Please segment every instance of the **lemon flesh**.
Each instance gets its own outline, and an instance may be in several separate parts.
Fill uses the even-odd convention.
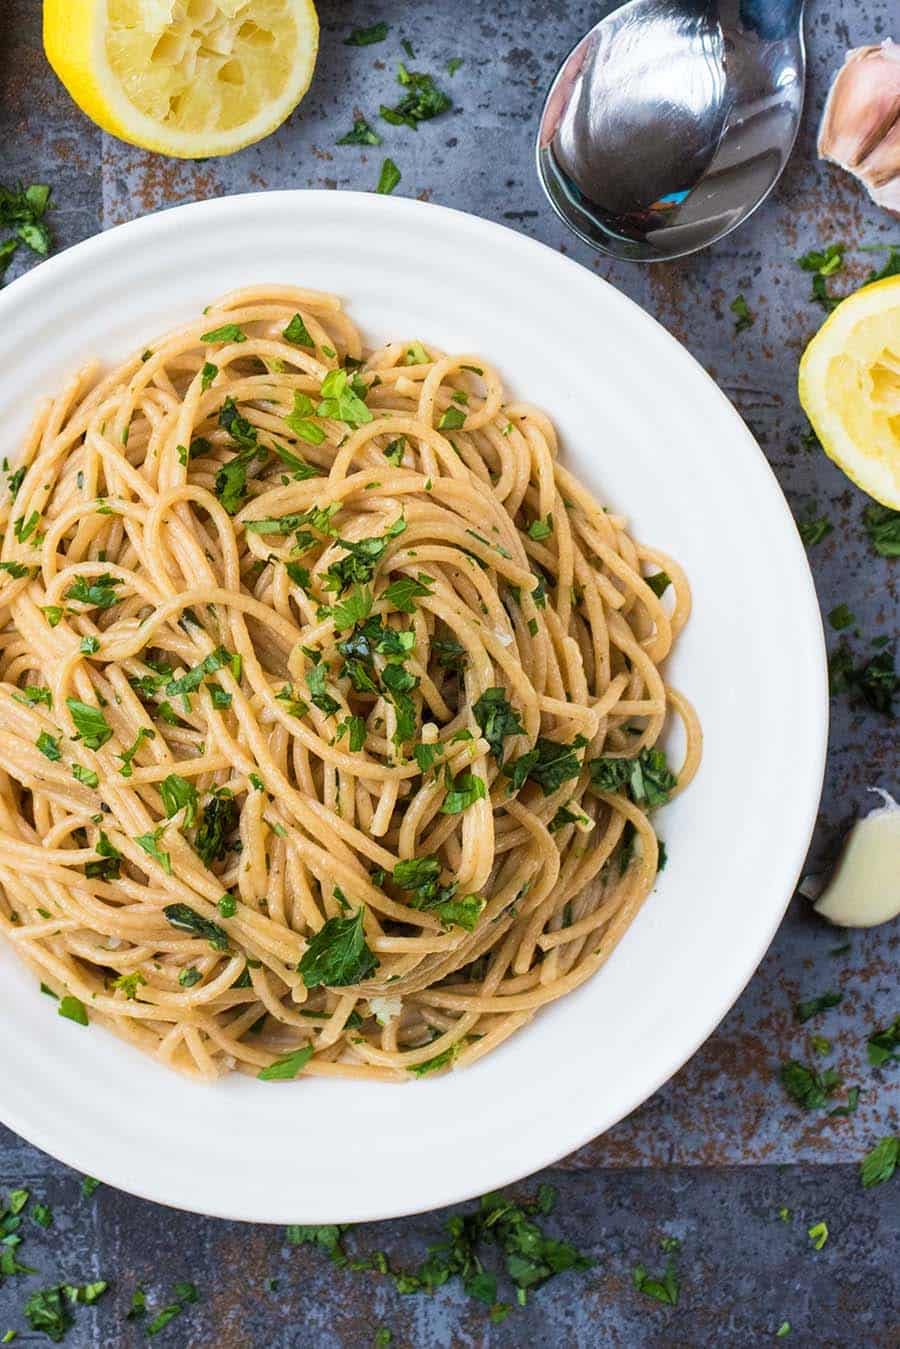
[[[44,0],[44,46],[52,66],[80,108],[107,131],[131,143],[174,156],[194,158],[228,154],[268,135],[284,121],[307,90],[314,68],[318,42],[318,20],[312,0]]]
[[[799,392],[801,403],[826,453],[859,487],[884,505],[900,510],[900,277],[891,277],[862,288],[840,304],[807,346],[800,365]]]

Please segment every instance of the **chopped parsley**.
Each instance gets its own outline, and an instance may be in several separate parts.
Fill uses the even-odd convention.
[[[828,991],[823,994],[804,1001],[796,1002],[794,1010],[796,1020],[802,1024],[821,1013],[840,1004],[843,996],[840,992]]]
[[[172,818],[183,808],[185,812],[183,823],[185,828],[191,828],[196,821],[198,806],[198,795],[196,787],[190,782],[176,774],[170,774],[158,784],[167,818]]]
[[[491,687],[484,692],[474,704],[472,711],[484,737],[487,740],[497,764],[502,767],[504,755],[504,740],[509,736],[525,734],[525,729],[521,723],[518,713],[511,705],[502,687]]]
[[[325,687],[328,674],[327,668],[324,662],[319,662],[308,669],[306,676],[306,680],[312,704],[326,715],[332,715],[340,710],[340,703],[327,692]]]
[[[834,309],[843,297],[832,296],[828,290],[827,279],[842,268],[846,245],[842,243],[832,243],[822,250],[811,250],[797,260],[799,266],[804,270],[813,274],[811,299],[819,304],[828,312]]]
[[[751,311],[743,294],[739,292],[729,305],[730,312],[735,315],[734,331],[736,335],[751,327],[755,321],[755,314]]]
[[[236,679],[240,677],[239,657],[220,646],[204,658],[200,664],[192,668],[179,678],[170,680],[165,686],[165,693],[169,696],[185,695],[198,688],[206,676],[228,666]]]
[[[201,391],[204,392],[208,390],[218,373],[218,367],[212,363],[207,361],[204,364],[201,371]]]
[[[381,597],[394,608],[406,613],[413,613],[415,609],[414,599],[431,595],[434,582],[433,578],[420,572],[418,578],[403,576],[388,586]]]
[[[382,42],[388,36],[389,26],[386,22],[380,21],[368,27],[354,29],[344,41],[344,45],[360,47]]]
[[[874,502],[866,507],[863,513],[863,519],[867,535],[876,552],[885,557],[900,557],[900,511]]]
[[[855,616],[845,603],[841,603],[833,608],[828,615],[828,622],[832,629],[836,631],[841,631],[854,625],[856,621]]]
[[[537,783],[545,796],[552,795],[566,780],[580,776],[581,764],[577,754],[587,743],[584,737],[579,735],[569,745],[543,737],[538,737],[534,748],[505,767],[503,771],[510,780],[510,793],[517,792],[527,780]]]
[[[159,841],[164,831],[164,826],[160,826],[156,830],[137,837],[134,840],[144,851],[159,864],[167,875],[172,875],[171,857],[169,853],[159,848]]]
[[[78,734],[76,738],[82,740],[86,747],[93,750],[98,750],[111,738],[113,733],[100,709],[84,703],[76,699],[68,698],[66,702]]]
[[[528,537],[534,541],[541,541],[550,537],[553,531],[553,524],[552,515],[548,515],[546,520],[537,519],[531,522],[527,531]]]
[[[257,1075],[258,1079],[264,1081],[270,1081],[291,1080],[295,1078],[313,1055],[313,1047],[305,1046],[296,1051],[280,1058],[261,1070]]]
[[[207,940],[216,951],[225,952],[230,949],[228,934],[220,926],[197,913],[187,905],[182,903],[175,903],[164,907],[163,912],[170,925],[181,931],[185,931],[196,937]]]
[[[376,189],[376,194],[390,195],[399,184],[402,176],[393,158],[387,157],[383,161]]]
[[[340,594],[355,584],[365,584],[372,579],[390,541],[407,529],[405,520],[401,515],[388,529],[384,535],[352,541],[339,537],[337,541],[347,554],[328,568],[325,584],[327,588]]]
[[[833,1069],[825,1069],[821,1074],[817,1069],[808,1067],[794,1058],[782,1064],[779,1075],[781,1083],[788,1095],[804,1110],[813,1110],[823,1107],[828,1099],[842,1084],[841,1076]]]
[[[601,758],[593,760],[589,765],[592,785],[600,791],[617,792],[625,785],[632,800],[636,803],[654,809],[667,803],[677,783],[677,776],[669,769],[665,752],[657,749],[644,749],[634,758]]]
[[[663,569],[643,578],[645,582],[657,597],[660,598],[672,583],[671,579]]]
[[[797,524],[798,531],[804,545],[809,548],[817,544],[833,531],[833,524],[824,516],[810,518]]]
[[[828,1227],[826,1222],[822,1221],[808,1227],[807,1234],[812,1244],[814,1249],[818,1251],[822,1250],[828,1239],[829,1235]]]
[[[57,761],[61,760],[61,752],[59,746],[61,737],[53,737],[48,732],[42,731],[35,742],[38,749],[48,760]]]
[[[486,797],[487,791],[485,781],[469,771],[465,771],[457,776],[447,792],[440,808],[440,813],[449,815],[462,813],[477,801]]]
[[[90,788],[96,788],[99,784],[99,777],[97,773],[92,770],[88,769],[77,763],[73,763],[72,768],[72,775],[76,780]]]
[[[464,425],[466,418],[465,412],[457,406],[449,406],[442,415],[438,423],[438,429],[443,430],[452,430],[459,429]]]
[[[382,139],[364,117],[355,117],[351,131],[337,140],[336,145],[360,145],[377,146],[382,144]]]
[[[149,728],[143,727],[138,730],[135,740],[132,745],[119,756],[122,766],[119,770],[120,775],[126,778],[133,777],[133,761],[142,744],[147,740],[155,739],[155,731]]]
[[[239,810],[232,794],[225,789],[220,789],[210,799],[203,808],[201,823],[196,835],[194,847],[204,864],[208,867],[215,861],[223,860],[228,850],[228,838],[238,826]]]
[[[374,420],[363,399],[368,390],[364,382],[355,374],[351,377],[346,369],[329,370],[322,382],[320,392],[321,396],[316,415],[321,418],[328,418],[343,422],[353,427],[359,427]]]
[[[860,1164],[860,1178],[863,1188],[869,1188],[886,1182],[893,1176],[900,1161],[900,1136],[888,1135],[880,1140],[863,1158]]]
[[[234,323],[229,323],[201,335],[200,341],[204,343],[243,343],[248,339],[240,326]]]
[[[315,345],[314,341],[306,326],[301,314],[297,312],[293,316],[281,335],[289,343],[307,348],[314,349]]]
[[[379,962],[367,944],[363,922],[364,910],[362,905],[351,918],[331,917],[316,934],[312,936],[298,966],[298,970],[307,989],[321,986],[338,987],[353,985],[367,978],[378,968]]]
[[[380,106],[380,116],[393,125],[405,125],[416,131],[421,121],[429,120],[452,107],[452,99],[436,86],[430,73],[408,71],[404,64],[399,63],[397,81],[407,90],[395,107]]]
[[[51,236],[44,218],[50,202],[51,188],[44,184],[32,184],[24,188],[20,185],[13,189],[0,185],[0,227],[14,230],[14,236],[5,240],[0,246],[0,281],[20,244],[24,244],[30,251],[41,257],[47,256],[51,246]]]
[[[122,585],[122,580],[107,573],[94,578],[77,577],[66,593],[66,599],[102,609],[108,609],[119,601],[114,587]]]
[[[881,1067],[887,1064],[900,1061],[900,1015],[887,1026],[876,1031],[868,1038],[867,1045],[868,1062],[873,1067]]]
[[[58,1008],[58,1015],[86,1027],[89,1023],[87,1011],[83,1002],[73,995],[66,995],[60,1000]]]

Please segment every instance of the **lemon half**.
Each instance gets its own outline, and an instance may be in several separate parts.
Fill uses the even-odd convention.
[[[840,304],[809,343],[799,366],[799,392],[801,403],[827,455],[863,490],[886,506],[900,510],[900,277],[890,277],[862,288]]]
[[[44,0],[44,47],[51,65],[79,107],[104,130],[139,147],[178,157],[199,158],[229,154],[268,135],[285,120],[309,87],[318,46],[318,19],[312,0]]]

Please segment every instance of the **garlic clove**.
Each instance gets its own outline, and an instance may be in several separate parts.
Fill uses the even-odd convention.
[[[842,852],[828,882],[814,906],[817,913],[833,924],[848,927],[870,927],[889,921],[900,914],[900,807],[889,794],[878,789],[870,789],[882,796],[884,803],[856,821],[846,838]]]
[[[863,182],[873,199],[892,210],[900,210],[900,45],[888,39],[881,44],[850,50],[832,84],[823,114],[818,143],[820,157],[836,162]]]

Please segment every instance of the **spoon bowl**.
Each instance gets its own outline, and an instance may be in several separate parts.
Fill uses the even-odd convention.
[[[784,168],[795,141],[803,105],[805,68],[801,0],[606,0],[604,15],[565,59],[550,88],[541,117],[537,146],[537,166],[542,185],[554,209],[576,234],[604,254],[635,261],[665,260],[689,254],[724,236],[748,217],[770,192]]]

